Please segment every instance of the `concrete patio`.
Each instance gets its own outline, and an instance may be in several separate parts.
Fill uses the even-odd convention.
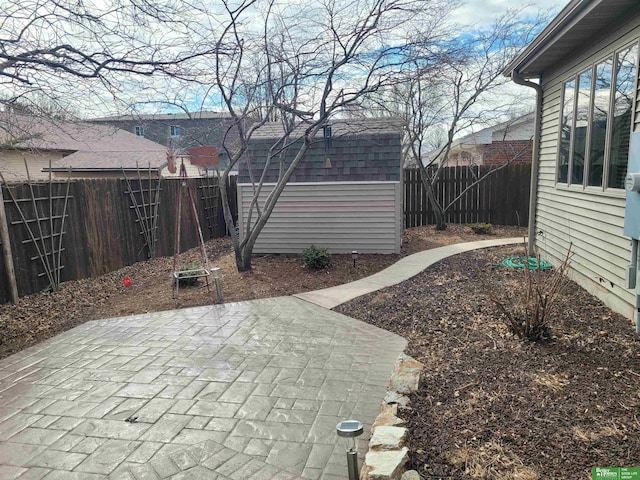
[[[377,415],[394,362],[407,343],[396,335],[292,297],[278,298],[163,312],[89,322],[0,362],[0,477],[4,479],[187,479],[321,479],[346,478],[345,453],[334,432],[337,422],[355,417],[369,426]],[[365,447],[368,430],[360,443]]]
[[[370,426],[377,415],[396,359],[406,346],[406,339],[327,309],[354,298],[402,282],[448,256],[475,249],[518,243],[523,240],[515,238],[464,243],[425,251],[406,257],[376,275],[346,285],[285,297],[162,312],[89,322],[0,361],[0,480],[85,480],[232,479],[236,480],[346,479],[346,460],[343,445],[336,440],[335,427],[338,421],[355,418],[367,425],[359,447],[363,454],[370,434]]]

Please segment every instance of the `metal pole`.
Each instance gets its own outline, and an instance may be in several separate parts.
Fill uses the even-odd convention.
[[[347,463],[349,480],[359,480],[358,463],[358,455],[356,449],[351,449],[347,451]]]
[[[223,297],[219,278],[214,278],[214,279],[216,290],[218,301],[222,302],[224,301]]]

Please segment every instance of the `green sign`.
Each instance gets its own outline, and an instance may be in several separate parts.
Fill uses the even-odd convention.
[[[592,469],[592,480],[640,480],[640,468],[628,468],[608,467],[606,468],[598,467]]]

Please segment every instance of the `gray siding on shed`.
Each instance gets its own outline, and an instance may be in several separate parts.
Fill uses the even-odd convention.
[[[543,256],[555,262],[565,255],[571,244],[574,255],[571,265],[573,277],[585,288],[612,308],[631,318],[633,314],[634,291],[625,288],[625,269],[630,261],[630,240],[622,234],[625,209],[625,191],[573,185],[556,184],[556,169],[560,120],[560,109],[563,81],[573,74],[581,72],[593,63],[601,60],[615,50],[640,39],[640,18],[636,17],[623,28],[611,34],[604,40],[581,52],[576,52],[560,66],[543,77],[543,108],[541,120],[540,166],[538,180],[538,199],[536,213],[537,245]],[[636,114],[635,131],[640,130]]]
[[[334,182],[330,183],[291,183],[286,186],[277,203],[272,214],[257,240],[254,253],[300,253],[312,244],[329,249],[330,253],[349,253],[353,250],[363,253],[399,253],[401,238],[401,182]],[[240,234],[243,238],[252,196],[252,186],[238,184],[238,195]],[[267,185],[258,200],[263,203],[271,188]]]

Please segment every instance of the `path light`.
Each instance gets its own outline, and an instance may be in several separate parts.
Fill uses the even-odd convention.
[[[344,443],[346,451],[347,457],[348,476],[349,480],[358,480],[359,476],[358,470],[357,451],[357,439],[363,432],[363,424],[356,420],[348,420],[337,423],[336,430],[338,436],[344,439]],[[353,253],[357,255],[357,251]]]
[[[358,256],[358,252],[355,250],[354,249],[351,253],[351,254],[353,261],[353,266],[355,269],[356,265],[356,261]]]
[[[223,302],[223,297],[220,282],[220,268],[218,267],[214,267],[210,270],[213,274],[216,289],[217,297],[218,301]]]

